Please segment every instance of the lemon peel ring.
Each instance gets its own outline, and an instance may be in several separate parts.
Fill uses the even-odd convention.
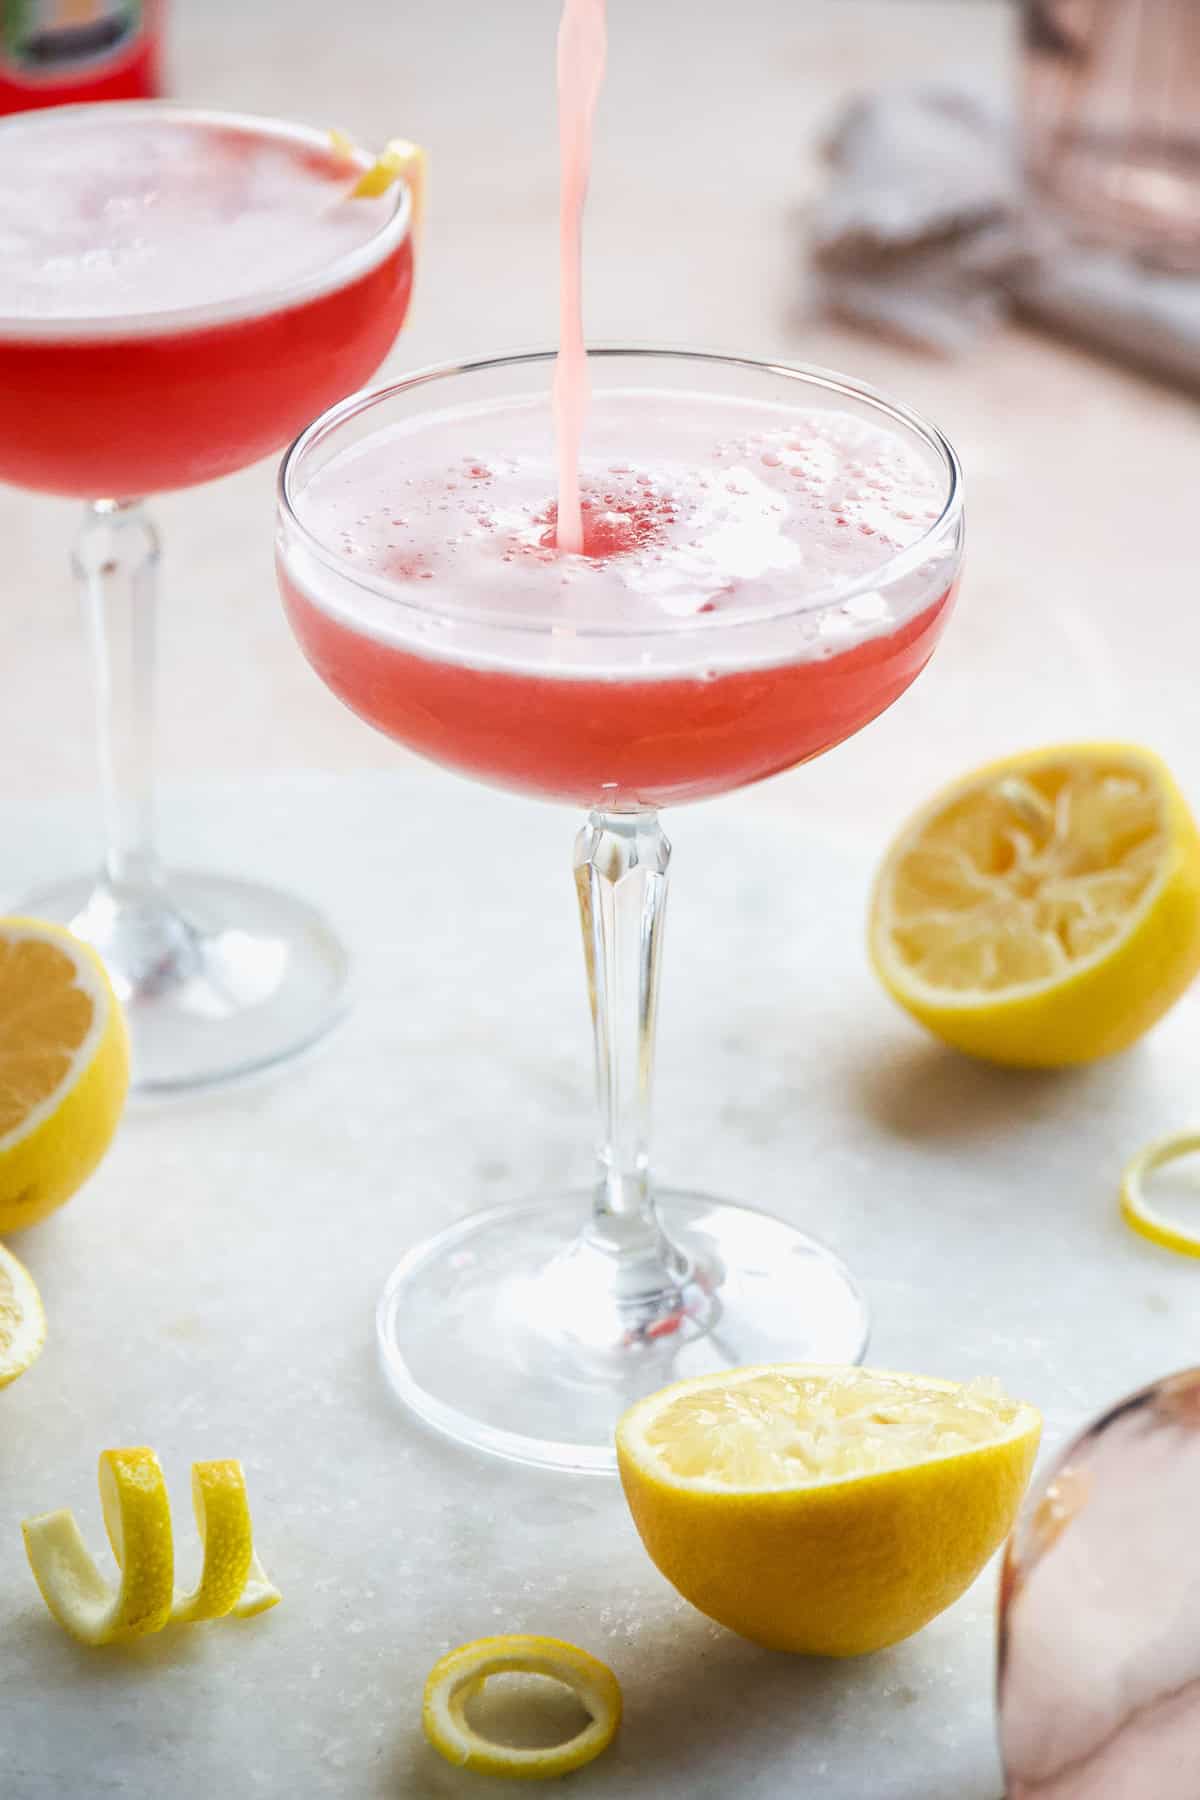
[[[422,1721],[428,1741],[450,1764],[482,1773],[534,1780],[556,1778],[581,1767],[601,1754],[612,1741],[622,1719],[621,1687],[607,1666],[585,1651],[563,1640],[533,1635],[511,1634],[475,1640],[447,1654],[432,1668],[425,1686]],[[506,1673],[535,1674],[568,1686],[589,1716],[588,1724],[566,1743],[540,1748],[518,1748],[497,1743],[480,1735],[466,1718],[466,1707],[490,1677]]]
[[[102,1452],[98,1475],[105,1528],[121,1577],[115,1588],[95,1563],[69,1508],[27,1520],[22,1525],[26,1552],[39,1589],[52,1616],[76,1640],[91,1645],[121,1642],[162,1629],[169,1622],[189,1623],[231,1614],[244,1618],[267,1609],[281,1598],[255,1556],[244,1478],[239,1464],[230,1460],[193,1465],[193,1500],[203,1553],[200,1581],[190,1594],[177,1594],[174,1585],[174,1549],[170,1504],[162,1469],[152,1449],[142,1447]]]
[[[1141,1236],[1161,1247],[1185,1256],[1200,1258],[1200,1236],[1164,1218],[1146,1197],[1143,1184],[1148,1176],[1169,1163],[1200,1151],[1200,1132],[1175,1134],[1149,1145],[1128,1164],[1123,1174],[1120,1192],[1121,1213],[1127,1224]]]

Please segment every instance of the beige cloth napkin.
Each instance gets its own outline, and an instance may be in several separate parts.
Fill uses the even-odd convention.
[[[1022,204],[1013,125],[1007,108],[986,95],[958,89],[925,86],[860,97],[845,110],[825,146],[832,179],[812,219],[813,257],[826,303],[859,324],[948,355],[962,350],[993,324],[1013,310],[1118,357],[1138,364],[1175,383],[1200,388],[1200,278],[1156,271],[1118,254],[1072,243],[1052,226],[1032,221]]]

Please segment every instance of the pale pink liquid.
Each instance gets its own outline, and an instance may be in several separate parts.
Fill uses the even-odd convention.
[[[546,405],[538,396],[432,415],[374,434],[321,466],[295,501],[301,521],[342,562],[342,575],[296,540],[281,544],[280,579],[291,624],[314,669],[355,712],[412,749],[479,779],[584,804],[658,806],[730,790],[815,756],[860,728],[897,698],[928,660],[949,610],[956,570],[956,546],[945,544],[898,581],[883,570],[938,519],[945,479],[893,433],[849,415],[670,390],[608,390],[595,396],[582,469],[583,555],[562,555],[554,498],[555,457]]]
[[[555,369],[554,400],[558,461],[558,546],[563,552],[578,553],[583,544],[579,475],[579,458],[589,402],[589,384],[582,318],[582,222],[590,172],[594,115],[603,79],[606,55],[606,0],[565,0],[558,38],[558,73],[560,136],[560,347]]]

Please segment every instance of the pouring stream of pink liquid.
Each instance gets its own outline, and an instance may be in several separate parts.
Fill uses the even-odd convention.
[[[560,342],[554,377],[554,403],[559,479],[557,542],[560,551],[578,554],[584,548],[579,483],[579,455],[590,395],[582,316],[582,223],[590,170],[594,114],[604,75],[606,55],[606,0],[565,0],[557,46],[560,140]]]

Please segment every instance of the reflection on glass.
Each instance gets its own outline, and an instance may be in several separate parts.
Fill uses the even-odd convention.
[[[1046,1484],[1031,1497],[1009,1547],[1001,1584],[999,1663],[1000,1738],[1008,1780],[1008,1800],[1196,1800],[1200,1787],[1200,1369],[1171,1376],[1121,1402],[1082,1434],[1067,1450]]]

